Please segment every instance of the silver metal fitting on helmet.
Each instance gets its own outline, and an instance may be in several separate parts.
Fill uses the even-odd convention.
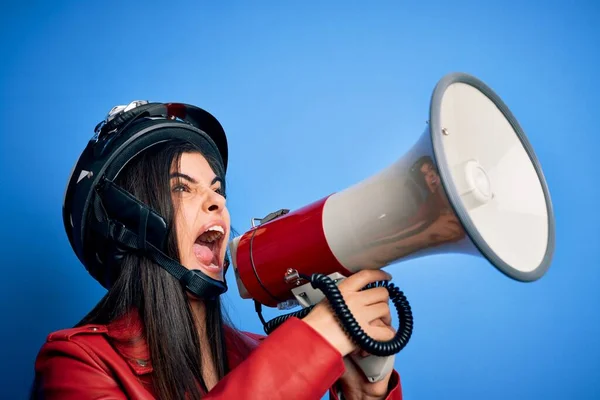
[[[106,122],[110,122],[115,116],[123,112],[126,112],[139,106],[144,105],[149,103],[149,101],[143,100],[136,100],[131,102],[127,105],[119,105],[115,106],[111,109],[107,115],[105,120]]]
[[[111,121],[118,115],[125,112],[129,111],[137,107],[144,105],[149,104],[149,101],[145,100],[135,100],[126,105],[118,105],[113,107],[108,113],[104,120],[97,124],[94,130],[95,133],[92,140],[98,141],[98,136],[103,127]]]

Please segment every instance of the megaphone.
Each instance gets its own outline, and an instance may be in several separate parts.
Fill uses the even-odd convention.
[[[338,281],[363,269],[377,269],[406,260],[434,254],[461,253],[484,258],[501,273],[517,281],[530,282],[541,278],[550,267],[555,245],[554,217],[551,199],[541,166],[522,128],[507,106],[493,90],[476,77],[461,72],[445,75],[435,86],[431,99],[427,127],[412,148],[394,163],[378,173],[341,191],[329,195],[294,211],[280,210],[262,219],[253,220],[251,229],[230,241],[229,248],[238,288],[242,298],[253,299],[257,304],[284,309],[298,304],[306,308],[321,300],[324,295],[301,278],[322,273]],[[382,357],[376,368],[360,365],[368,378],[374,382],[391,368],[389,357]]]

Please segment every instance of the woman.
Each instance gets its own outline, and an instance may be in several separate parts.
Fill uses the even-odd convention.
[[[318,305],[304,319],[290,318],[267,337],[238,331],[224,321],[218,296],[228,289],[224,278],[227,266],[226,247],[230,231],[230,220],[225,199],[225,174],[227,167],[227,142],[222,127],[212,115],[190,104],[134,102],[127,106],[115,107],[101,124],[75,166],[67,189],[63,211],[66,231],[73,249],[92,276],[109,290],[99,303],[76,327],[52,333],[40,350],[35,366],[36,374],[32,397],[47,399],[259,399],[319,399],[329,391],[332,398],[357,399],[401,399],[399,375],[394,371],[377,383],[368,383],[347,356],[358,350],[342,330],[325,302]],[[367,333],[376,340],[390,340],[393,336],[386,288],[360,289],[371,282],[391,278],[383,271],[363,271],[345,280],[339,287],[351,311]]]

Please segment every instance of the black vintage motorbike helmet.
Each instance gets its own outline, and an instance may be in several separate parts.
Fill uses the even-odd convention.
[[[114,107],[105,119],[96,126],[95,133],[76,163],[69,178],[63,204],[63,222],[70,243],[77,256],[92,276],[107,289],[119,275],[119,260],[128,252],[143,253],[179,280],[186,289],[196,296],[211,299],[227,291],[226,283],[211,278],[198,270],[189,270],[166,255],[167,224],[163,217],[148,207],[115,183],[115,179],[124,166],[137,155],[157,144],[172,140],[184,140],[202,149],[209,149],[222,168],[223,176],[227,170],[228,150],[226,135],[221,125],[215,117],[203,109],[188,104],[176,103],[151,103],[147,101],[134,101],[128,105]],[[93,240],[88,240],[90,230],[94,231]]]

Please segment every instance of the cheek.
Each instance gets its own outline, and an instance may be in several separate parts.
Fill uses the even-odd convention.
[[[190,217],[189,209],[188,211],[184,206],[176,211],[175,222],[177,232],[177,236],[179,244],[180,250],[185,243],[189,242],[191,236],[192,220]]]

